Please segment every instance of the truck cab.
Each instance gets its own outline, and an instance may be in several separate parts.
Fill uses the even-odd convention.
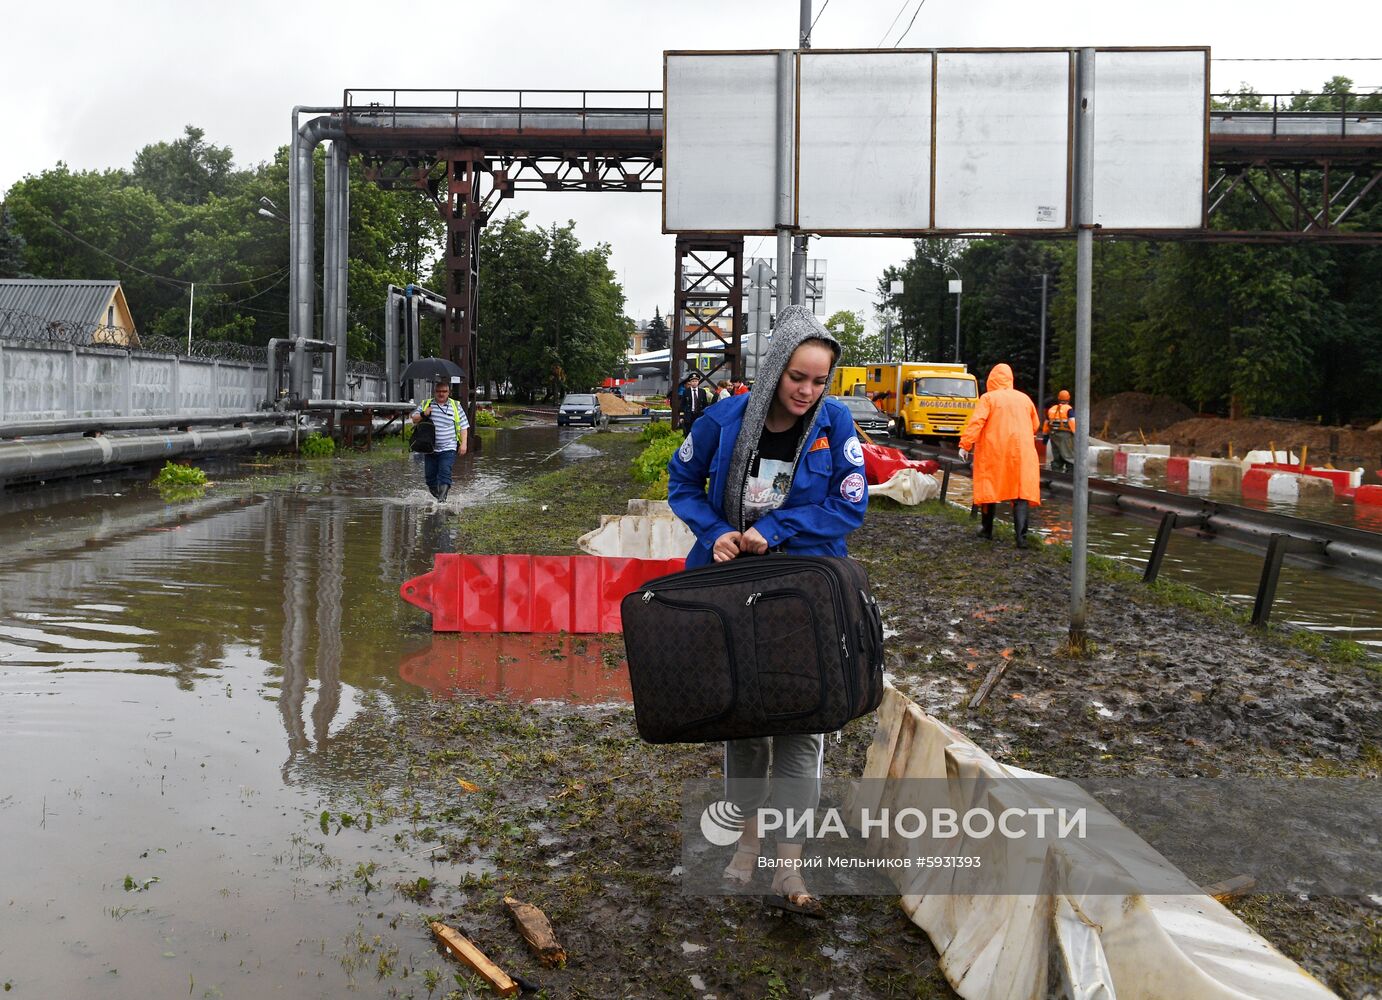
[[[867,368],[863,366],[850,366],[840,365],[835,368],[828,394],[839,396],[862,396],[866,395]]]
[[[972,413],[979,395],[977,378],[962,364],[916,363],[867,366],[866,391],[879,407],[895,419],[894,433],[902,437],[919,437],[950,444],[958,440]]]

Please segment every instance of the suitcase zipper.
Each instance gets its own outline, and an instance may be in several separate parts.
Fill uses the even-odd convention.
[[[732,644],[727,644],[725,648],[730,677],[730,693],[728,708],[716,715],[695,720],[683,726],[678,732],[682,732],[693,727],[718,722],[733,714],[738,702],[738,678],[737,663]],[[655,596],[662,604],[679,609],[701,611],[709,614],[720,622],[722,638],[728,638],[726,622],[720,609],[714,606],[671,599],[664,595],[659,595],[649,588],[641,596],[642,603],[648,604]]]

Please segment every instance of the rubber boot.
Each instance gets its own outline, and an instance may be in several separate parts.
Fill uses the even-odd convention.
[[[1016,548],[1025,549],[1028,526],[1029,505],[1026,500],[1014,500],[1013,505],[1013,515],[1016,540]]]
[[[436,499],[440,499],[440,495],[439,488],[435,485],[428,484],[427,488],[431,495]]]
[[[450,486],[449,484],[447,485],[442,485],[438,487],[437,498],[440,502],[445,503],[449,494]]]
[[[991,541],[993,537],[993,531],[996,509],[996,504],[989,503],[981,506],[981,528],[979,533],[979,537]]]

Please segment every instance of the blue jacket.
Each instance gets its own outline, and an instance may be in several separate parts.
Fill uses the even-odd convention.
[[[862,452],[849,410],[833,398],[825,397],[812,437],[804,447],[784,506],[763,516],[753,525],[773,549],[799,555],[847,555],[845,536],[862,525],[868,504]],[[669,461],[669,500],[672,510],[694,533],[698,541],[685,560],[688,569],[711,562],[714,540],[738,527],[727,522],[723,509],[724,479],[749,396],[745,394],[720,401],[696,421],[681,448]]]

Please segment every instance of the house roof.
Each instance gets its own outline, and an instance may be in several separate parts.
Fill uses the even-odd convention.
[[[0,310],[11,310],[36,316],[53,322],[92,324],[106,322],[105,310],[113,294],[120,288],[120,281],[113,280],[0,279]]]

